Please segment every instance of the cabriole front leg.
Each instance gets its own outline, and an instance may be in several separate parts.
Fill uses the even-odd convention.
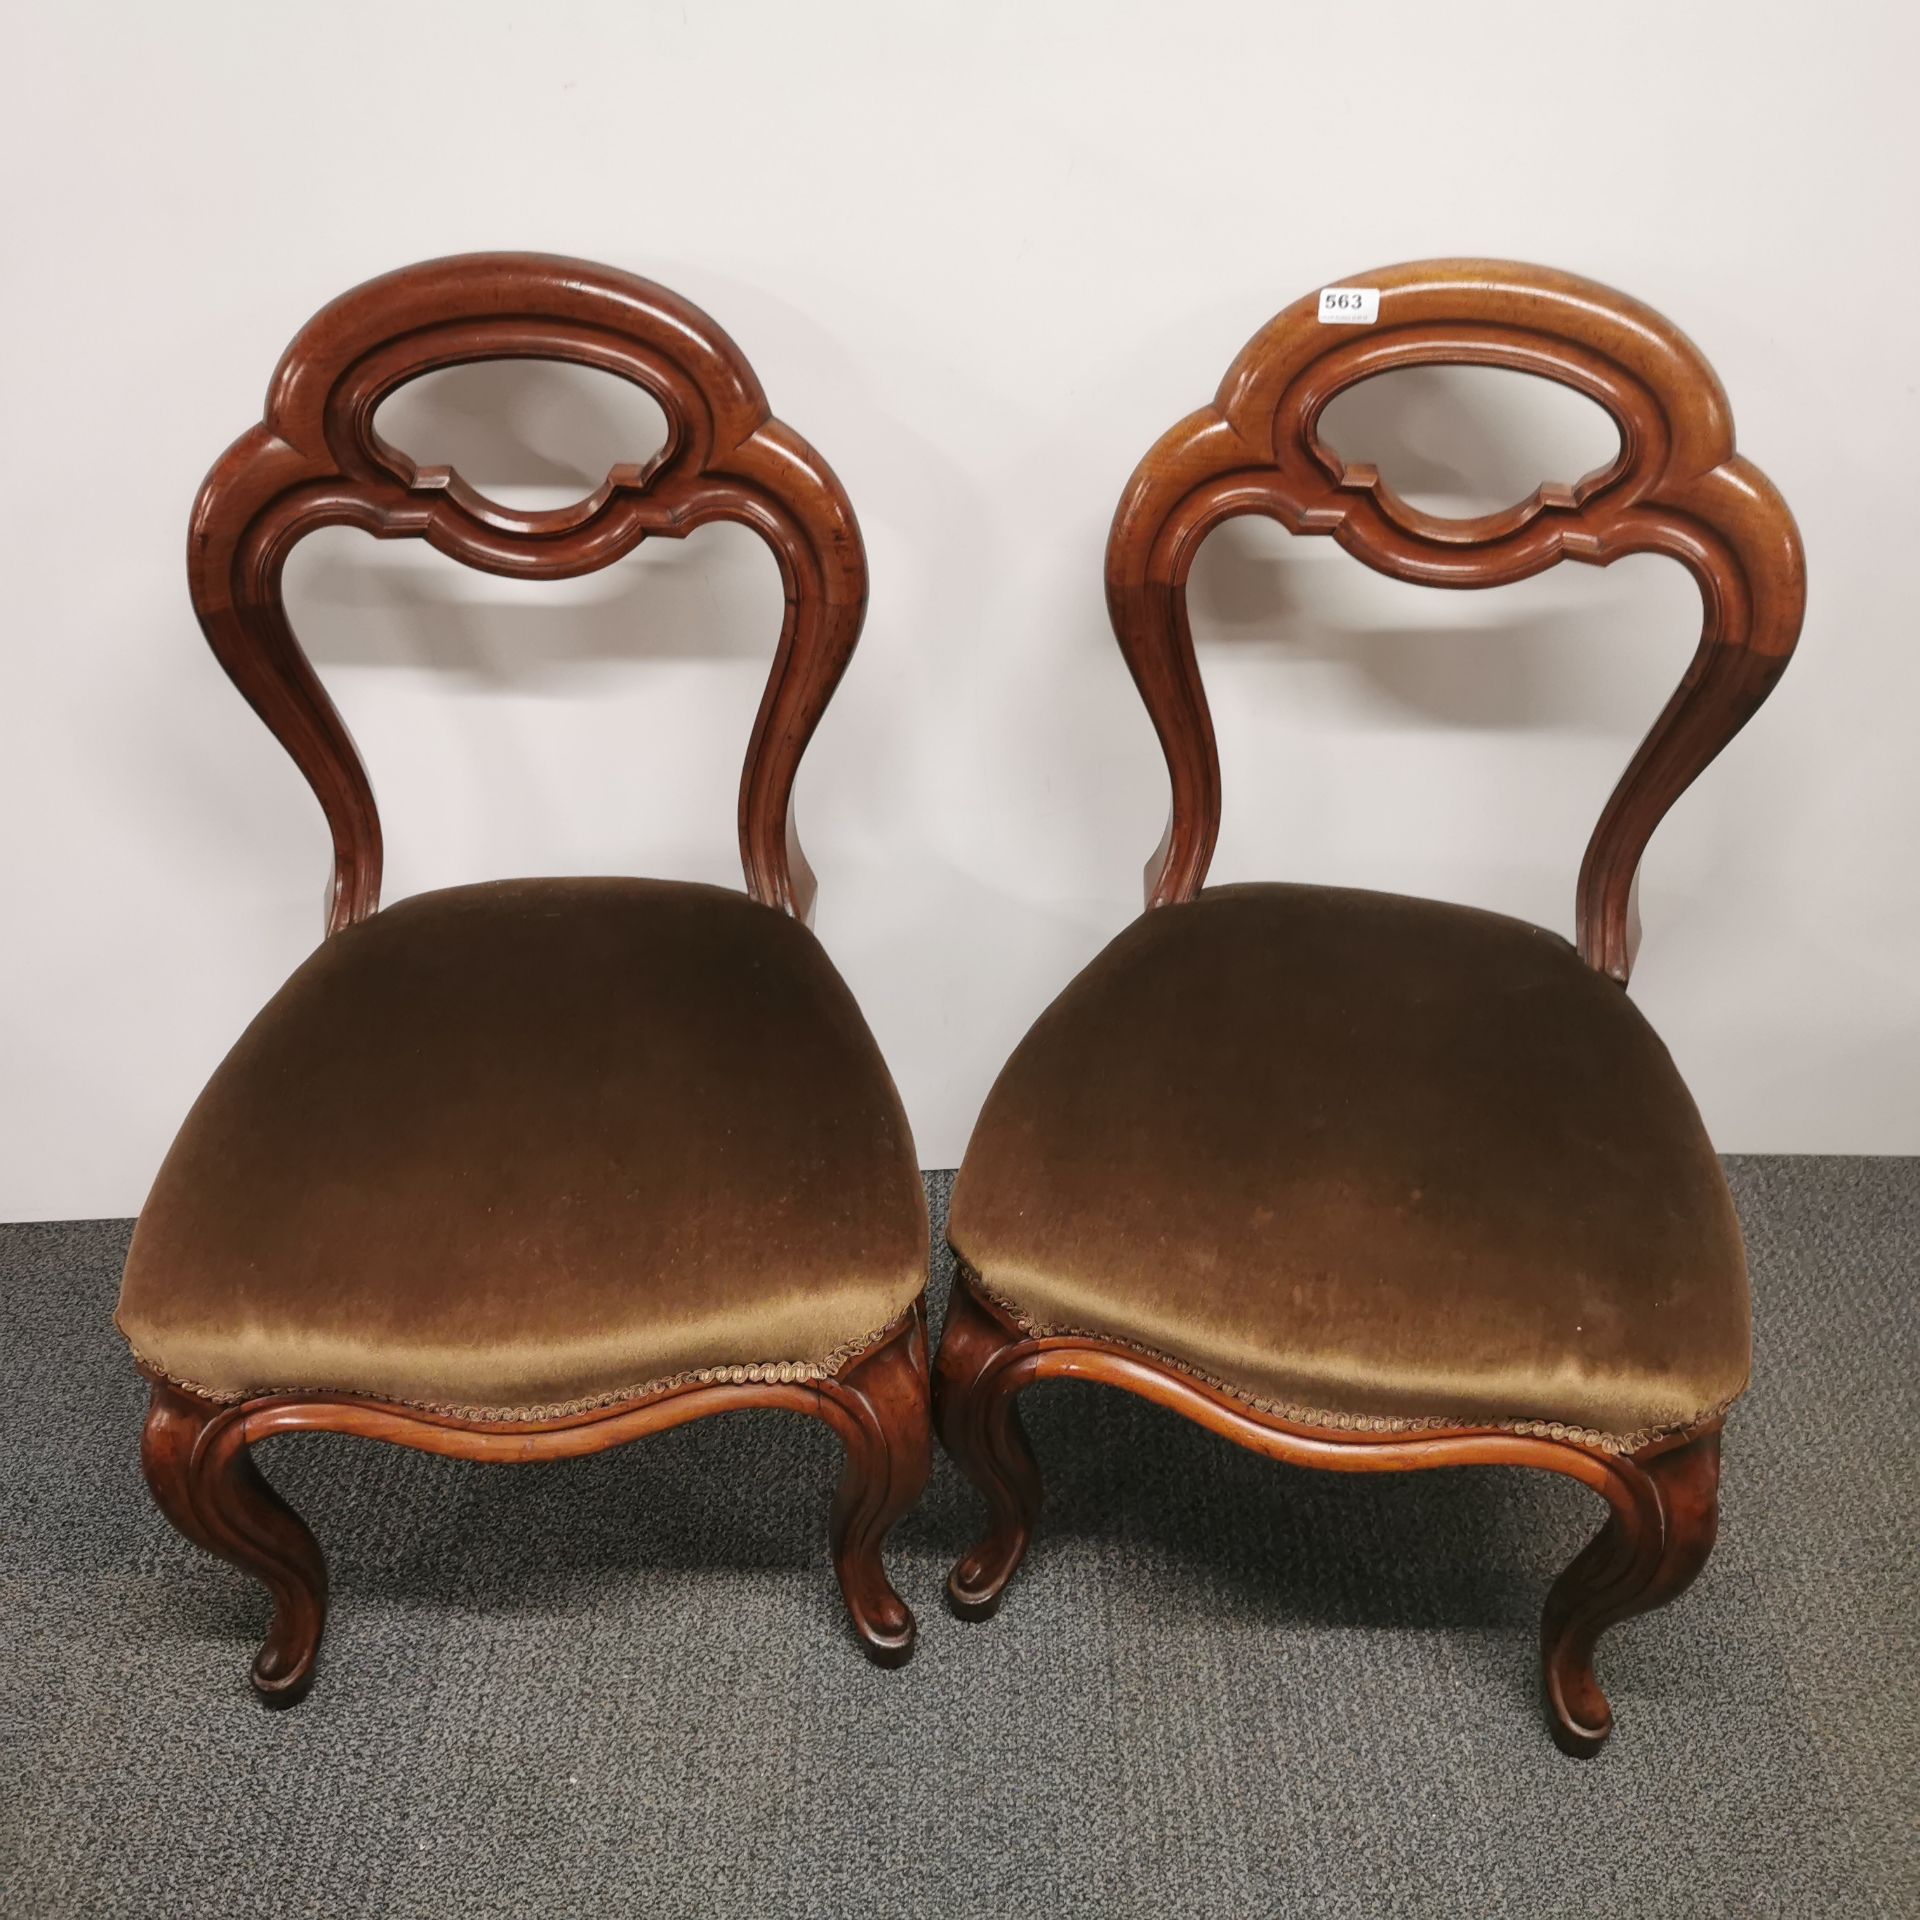
[[[934,1394],[935,1420],[943,1446],[988,1502],[988,1532],[952,1567],[947,1584],[949,1605],[962,1619],[983,1620],[997,1611],[1005,1588],[1024,1556],[1042,1500],[1042,1479],[1014,1400],[1032,1376],[1013,1353],[1028,1342],[1023,1330],[976,1293],[962,1273],[952,1292],[935,1369]]]
[[[1559,1577],[1548,1598],[1543,1621],[1542,1660],[1551,1731],[1560,1749],[1580,1759],[1596,1755],[1612,1730],[1612,1710],[1594,1674],[1593,1658],[1599,1635],[1617,1623],[1670,1602],[1684,1592],[1707,1561],[1717,1536],[1720,1435],[1718,1428],[1632,1459],[1641,1477],[1638,1497],[1620,1501],[1603,1529]]]
[[[250,1455],[244,1410],[204,1401],[162,1382],[154,1382],[142,1444],[142,1468],[157,1505],[182,1535],[248,1574],[266,1588],[274,1605],[269,1629],[252,1669],[252,1685],[269,1706],[291,1706],[304,1699],[312,1684],[327,1606],[327,1576],[323,1555],[310,1531],[260,1474]]]
[[[925,1303],[922,1296],[901,1328],[821,1388],[823,1414],[840,1434],[847,1456],[830,1514],[829,1535],[834,1566],[854,1628],[869,1658],[881,1666],[898,1667],[911,1657],[916,1634],[915,1616],[891,1583],[881,1557],[887,1532],[920,1500],[931,1466],[931,1415]]]

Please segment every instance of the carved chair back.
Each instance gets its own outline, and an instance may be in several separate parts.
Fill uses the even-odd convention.
[[[382,539],[419,538],[468,566],[505,576],[560,580],[615,562],[650,535],[678,538],[713,520],[742,522],[770,546],[784,578],[785,618],[746,755],[737,820],[747,891],[758,901],[807,919],[815,888],[792,825],[792,789],[799,760],[858,640],[868,590],[864,549],[852,509],[835,475],[807,443],[772,416],[758,381],[733,341],[701,310],[653,282],[602,266],[555,256],[504,253],[459,256],[405,268],[355,288],[316,314],[289,346],[270,384],[264,415],[213,466],[194,508],[189,539],[190,592],[203,629],[225,671],[295,760],[320,801],[332,834],[334,861],[326,931],[331,934],[377,911],[382,865],[381,829],[369,781],[350,736],[293,634],[282,599],[283,567],[296,542],[320,527],[349,524]],[[616,465],[588,498],[559,509],[522,512],[487,499],[448,467],[419,467],[375,431],[375,411],[394,389],[436,368],[501,358],[565,361],[625,377],[649,393],[665,413],[666,442],[645,465]]]
[[[1190,899],[1201,889],[1219,832],[1221,793],[1217,748],[1190,632],[1185,585],[1202,540],[1222,519],[1256,512],[1299,534],[1329,535],[1372,568],[1400,580],[1441,587],[1478,588],[1513,582],[1568,559],[1598,566],[1640,551],[1670,555],[1694,575],[1704,603],[1703,633],[1688,669],[1611,795],[1584,853],[1576,899],[1577,946],[1589,964],[1625,984],[1638,943],[1635,880],[1644,846],[1667,809],[1759,707],[1791,657],[1804,614],[1804,560],[1793,518],[1765,476],[1735,453],[1731,411],[1715,374],[1691,342],[1656,312],[1606,287],[1547,269],[1495,261],[1445,260],[1390,267],[1355,280],[1379,296],[1373,322],[1329,325],[1315,294],[1281,312],[1238,356],[1212,402],[1165,433],[1137,468],[1116,511],[1106,557],[1112,624],[1165,751],[1173,789],[1169,827],[1145,875],[1149,908]],[[1544,484],[1519,506],[1470,519],[1439,518],[1399,500],[1371,466],[1347,463],[1318,437],[1323,410],[1342,389],[1395,369],[1434,364],[1497,366],[1562,382],[1603,406],[1620,430],[1618,456],[1573,485]]]

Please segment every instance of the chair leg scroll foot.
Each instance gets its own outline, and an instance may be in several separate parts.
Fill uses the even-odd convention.
[[[291,1706],[304,1699],[312,1683],[327,1607],[327,1576],[323,1553],[304,1523],[279,1497],[253,1464],[241,1419],[232,1408],[197,1399],[162,1382],[153,1384],[142,1444],[142,1468],[156,1503],[181,1535],[253,1577],[266,1588],[274,1605],[270,1627],[252,1667],[252,1685],[268,1706]]]
[[[935,1368],[935,1422],[944,1447],[987,1501],[989,1518],[986,1535],[957,1561],[949,1575],[946,1592],[951,1610],[963,1620],[985,1620],[997,1610],[1006,1587],[1024,1557],[1042,1498],[1042,1479],[1014,1401],[1029,1377],[1001,1357],[1027,1337],[969,1287],[963,1275],[953,1289]]]
[[[853,1626],[869,1658],[882,1667],[901,1667],[912,1655],[917,1630],[914,1615],[890,1582],[880,1554],[889,1529],[918,1502],[931,1467],[930,1384],[924,1299],[901,1330],[835,1378],[829,1398],[846,1451],[846,1462],[830,1514],[830,1540],[833,1562]]]
[[[1549,1594],[1543,1621],[1542,1662],[1551,1734],[1562,1751],[1580,1759],[1597,1755],[1612,1729],[1612,1710],[1594,1674],[1593,1659],[1598,1637],[1612,1625],[1678,1598],[1705,1564],[1717,1535],[1720,1435],[1717,1428],[1650,1455],[1635,1456],[1648,1485],[1643,1498],[1616,1508],[1603,1529],[1562,1573]]]

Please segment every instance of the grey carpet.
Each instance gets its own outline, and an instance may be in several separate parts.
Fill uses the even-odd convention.
[[[0,1908],[10,1915],[375,1914],[1171,1915],[1866,1915],[1916,1912],[1915,1385],[1920,1161],[1766,1159],[1731,1164],[1753,1260],[1759,1322],[1757,1385],[1731,1426],[1721,1546],[1678,1606],[1618,1630],[1601,1649],[1619,1727],[1599,1761],[1567,1762],[1548,1743],[1534,1696],[1533,1635],[1543,1590],[1601,1513],[1571,1482],[1486,1469],[1431,1476],[1324,1476],[1276,1468],[1120,1394],[1055,1385],[1027,1397],[1051,1498],[1034,1551],[997,1621],[968,1628],[938,1605],[942,1573],[978,1510],[945,1462],[890,1558],[923,1623],[917,1659],[894,1675],[869,1668],[846,1633],[822,1546],[835,1443],[814,1424],[767,1413],[699,1424],[606,1457],[525,1471],[449,1463],[331,1437],[278,1442],[265,1463],[332,1555],[335,1606],[315,1695],[294,1713],[263,1713],[243,1680],[265,1608],[246,1580],[176,1539],[147,1502],[134,1455],[143,1394],[107,1321],[128,1230],[123,1222],[0,1227]]]

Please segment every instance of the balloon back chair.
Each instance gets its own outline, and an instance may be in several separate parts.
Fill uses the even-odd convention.
[[[1533,267],[1461,259],[1400,266],[1287,308],[1250,342],[1208,405],[1162,436],[1137,469],[1115,513],[1105,568],[1112,625],[1162,744],[1172,782],[1170,825],[1146,875],[1146,909],[1044,1011],[992,1087],[956,1181],[949,1227],[960,1275],[935,1366],[936,1421],[944,1442],[989,1502],[989,1530],[950,1575],[951,1604],[968,1618],[990,1614],[1026,1550],[1042,1487],[1014,1402],[1033,1381],[1072,1378],[1125,1388],[1274,1459],[1348,1472],[1502,1462],[1569,1475],[1610,1504],[1606,1526],[1555,1583],[1544,1611],[1543,1664],[1552,1733],[1570,1754],[1595,1753],[1612,1723],[1592,1662],[1601,1631],[1682,1592],[1715,1541],[1721,1424],[1749,1378],[1748,1282],[1733,1204],[1697,1111],[1665,1048],[1624,992],[1637,938],[1634,877],[1665,811],[1762,703],[1794,649],[1805,601],[1802,553],[1789,511],[1764,477],[1736,453],[1726,396],[1697,349],[1657,313],[1601,286]],[[1202,889],[1221,819],[1219,760],[1189,628],[1185,584],[1204,537],[1225,518],[1252,513],[1337,543],[1386,576],[1437,587],[1490,588],[1556,565],[1663,553],[1693,574],[1706,610],[1697,653],[1603,810],[1577,880],[1575,941],[1493,913],[1378,893],[1279,883]],[[1343,389],[1391,370],[1440,363],[1508,368],[1566,384],[1604,407],[1620,429],[1618,456],[1573,486],[1545,485],[1513,509],[1456,521],[1417,510],[1319,438],[1322,411]]]
[[[828,1531],[854,1629],[875,1661],[895,1665],[910,1654],[915,1624],[880,1563],[883,1535],[921,1491],[929,1465],[925,1196],[900,1099],[851,995],[807,926],[814,885],[794,834],[791,797],[798,761],[857,643],[868,587],[862,539],[843,488],[812,447],[778,421],[738,348],[705,314],[659,285],[583,261],[501,253],[428,262],[364,284],[325,308],[293,340],[271,382],[264,416],[215,465],[194,508],[188,548],[192,600],[214,654],[314,789],[335,854],[324,941],[261,1012],[214,1074],[168,1153],[132,1238],[117,1319],[152,1387],[142,1458],[154,1499],[180,1532],[265,1585],[274,1609],[252,1682],[269,1704],[292,1704],[310,1687],[327,1605],[326,1567],[313,1535],[261,1477],[250,1450],[274,1436],[328,1429],[472,1460],[533,1462],[583,1455],[734,1408],[778,1407],[824,1421],[846,1449]],[[743,523],[769,546],[784,578],[785,619],[746,755],[737,822],[747,891],[634,878],[520,880],[455,887],[380,907],[381,831],[366,771],[287,621],[281,572],[297,541],[327,525],[425,541],[469,567],[528,580],[570,578],[716,520]],[[374,412],[398,386],[438,367],[501,358],[572,362],[636,382],[665,412],[665,446],[568,508],[512,511],[383,441]]]

